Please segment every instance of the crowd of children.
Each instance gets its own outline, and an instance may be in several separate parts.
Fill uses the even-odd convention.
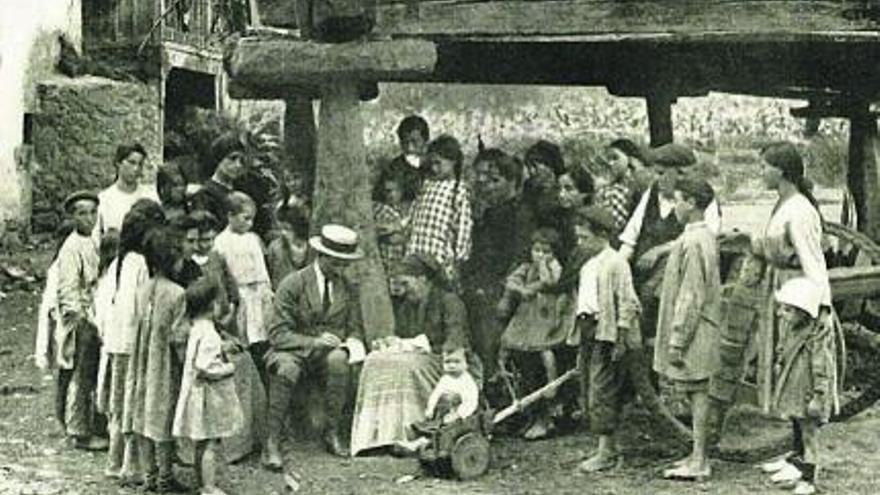
[[[172,469],[179,440],[193,441],[193,461],[202,493],[220,494],[215,475],[225,439],[241,433],[254,418],[248,389],[237,366],[244,350],[258,373],[262,392],[270,388],[265,357],[271,346],[267,326],[280,280],[306,264],[308,223],[299,205],[283,201],[274,220],[278,231],[263,237],[252,231],[258,207],[250,196],[232,188],[244,155],[223,137],[218,142],[218,168],[198,201],[191,202],[171,170],[163,174],[162,206],[131,180],[147,155],[139,146],[120,147],[117,157],[118,181],[101,195],[75,192],[63,203],[72,226],[48,272],[38,332],[38,364],[58,368],[57,416],[77,448],[109,450],[106,475],[128,486],[141,483],[162,493],[183,490]],[[529,150],[523,163],[512,158],[505,166],[521,168],[513,193],[532,211],[529,244],[510,265],[495,316],[505,329],[498,336],[497,366],[503,373],[513,353],[539,355],[547,383],[556,379],[563,349],[575,349],[588,384],[587,416],[599,446],[579,467],[593,474],[616,466],[622,458],[617,436],[635,362],[648,341],[653,343],[653,370],[674,390],[686,396],[692,408],[693,445],[690,454],[662,473],[670,479],[703,479],[712,475],[707,448],[719,411],[713,395],[713,380],[723,363],[720,352],[723,326],[719,245],[720,213],[713,189],[696,170],[694,152],[675,144],[647,151],[626,139],[609,144],[591,168],[565,166],[558,147],[543,140]],[[432,140],[425,120],[411,115],[397,129],[403,153],[379,172],[372,199],[379,250],[393,296],[405,257],[429,258],[453,292],[462,291],[462,267],[471,255],[473,226],[486,210],[485,198],[473,198],[460,143],[448,134]],[[807,272],[776,279],[775,310],[768,319],[776,344],[771,410],[792,421],[796,439],[794,456],[765,466],[779,480],[797,482],[795,492],[802,495],[815,492],[818,428],[837,404],[833,326],[825,268],[808,258],[780,263],[757,238],[753,255],[779,270],[801,268]],[[450,349],[443,355],[443,374],[429,399],[421,432],[476,412],[480,386],[467,371],[461,348]],[[794,196],[812,198],[803,187],[803,166],[787,147],[766,154],[768,185],[778,190],[782,206]],[[817,233],[784,237],[779,248],[803,256],[815,255]],[[531,428],[533,438],[545,437],[551,427],[545,422]],[[94,420],[98,412],[106,418],[106,428]],[[415,450],[425,443],[424,437],[408,445]]]

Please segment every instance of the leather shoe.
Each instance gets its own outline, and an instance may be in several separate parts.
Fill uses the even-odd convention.
[[[335,456],[342,457],[349,457],[350,453],[348,449],[344,447],[337,432],[331,430],[324,434],[324,440],[325,446],[328,452]]]

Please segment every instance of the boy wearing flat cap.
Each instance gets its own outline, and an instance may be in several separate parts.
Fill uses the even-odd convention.
[[[67,237],[57,255],[58,275],[57,302],[60,322],[56,330],[56,359],[60,371],[58,377],[58,413],[68,435],[73,441],[75,447],[90,450],[106,450],[107,441],[96,437],[93,422],[94,406],[92,397],[96,387],[100,346],[94,316],[94,292],[97,282],[99,262],[98,249],[91,235],[96,223],[99,200],[95,194],[87,191],[78,191],[68,196],[62,205],[76,228]]]
[[[644,193],[619,237],[621,244],[619,250],[632,263],[634,281],[642,306],[642,327],[648,337],[652,336],[656,326],[658,303],[657,293],[662,282],[663,264],[673,241],[682,234],[684,227],[675,216],[674,184],[680,178],[697,176],[697,160],[692,150],[682,145],[670,143],[648,151],[646,155],[658,179]],[[714,198],[704,211],[704,220],[709,230],[717,236],[721,229],[720,209]]]
[[[721,288],[718,245],[716,238],[704,218],[704,211],[714,198],[714,193],[708,182],[691,179],[680,179],[674,187],[675,203],[675,216],[684,227],[684,231],[674,243],[665,267],[661,293],[654,353],[654,370],[669,380],[675,388],[688,396],[693,412],[693,449],[691,455],[679,462],[675,467],[664,472],[664,478],[701,479],[710,477],[711,469],[706,454],[709,397],[708,392],[709,379],[717,372],[720,364],[719,348],[720,344]]]
[[[631,380],[629,360],[634,359],[633,351],[642,347],[642,341],[639,320],[640,306],[633,284],[629,265],[624,257],[610,246],[610,240],[615,230],[614,216],[604,208],[588,207],[575,212],[575,233],[579,244],[599,243],[603,249],[581,266],[576,305],[576,327],[569,344],[580,344],[583,363],[587,359],[586,352],[590,352],[588,373],[590,426],[599,436],[599,446],[595,453],[580,465],[580,471],[591,473],[605,470],[616,466],[619,455],[614,439],[622,412],[625,388]]]

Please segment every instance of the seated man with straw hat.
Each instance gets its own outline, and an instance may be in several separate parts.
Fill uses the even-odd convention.
[[[350,263],[363,257],[356,232],[344,226],[329,224],[322,227],[320,235],[310,238],[309,243],[318,255],[313,263],[287,276],[277,289],[274,306],[268,325],[270,348],[266,359],[269,372],[269,430],[264,461],[267,468],[279,471],[282,467],[278,440],[295,386],[303,376],[321,378],[325,390],[326,410],[328,418],[324,439],[328,451],[337,456],[347,456],[348,452],[341,443],[338,430],[343,409],[356,387],[355,370],[351,362],[358,346],[363,353],[364,336],[359,298],[355,289],[342,273]]]

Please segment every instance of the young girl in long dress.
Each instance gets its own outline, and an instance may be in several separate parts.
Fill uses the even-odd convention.
[[[172,430],[174,410],[177,399],[178,385],[173,381],[172,360],[173,349],[186,340],[184,289],[172,281],[177,257],[177,245],[173,234],[165,229],[153,229],[145,240],[146,261],[152,276],[145,286],[140,287],[137,295],[139,318],[126,378],[126,397],[123,420],[124,428],[138,436],[139,455],[146,470],[147,490],[163,492],[179,492],[184,488],[174,477],[172,468],[174,453]]]
[[[173,432],[175,437],[188,439],[195,442],[195,467],[201,495],[224,495],[223,491],[216,486],[216,471],[221,439],[230,437],[243,427],[243,417],[241,407],[235,391],[234,366],[223,353],[222,340],[217,332],[212,319],[217,293],[217,285],[201,279],[188,289],[186,299],[188,317],[192,320],[191,332],[188,340],[181,388],[174,417]]]

